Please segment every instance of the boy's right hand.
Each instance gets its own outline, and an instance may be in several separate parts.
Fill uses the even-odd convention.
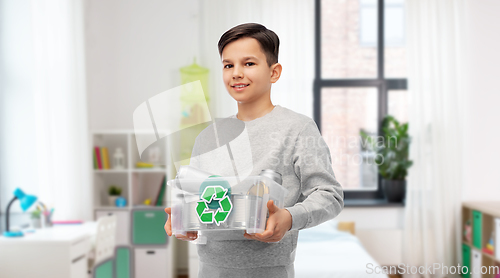
[[[169,207],[164,209],[166,210],[165,211],[168,215],[168,219],[164,227],[165,230],[168,235],[168,236],[172,236],[171,219],[171,208]],[[187,235],[185,236],[181,234],[176,234],[175,237],[181,240],[188,241],[192,241],[197,239],[197,232],[187,232]]]

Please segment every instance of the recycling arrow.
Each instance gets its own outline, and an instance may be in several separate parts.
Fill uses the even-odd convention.
[[[201,195],[201,199],[198,203],[196,208],[197,216],[201,222],[207,224],[215,222],[217,226],[226,221],[232,210],[232,203],[228,195],[227,197],[228,190],[223,187],[219,185],[213,186],[207,186]],[[213,201],[218,201],[219,205],[215,212],[210,210],[209,209],[209,204]]]

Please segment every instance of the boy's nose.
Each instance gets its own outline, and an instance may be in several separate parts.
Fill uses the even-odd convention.
[[[240,67],[235,67],[233,71],[233,79],[242,78],[243,76],[243,72],[238,68]]]

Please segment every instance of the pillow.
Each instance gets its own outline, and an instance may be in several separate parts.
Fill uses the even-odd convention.
[[[338,220],[334,219],[327,221],[316,226],[311,228],[300,230],[298,240],[304,242],[328,241],[331,240],[357,240],[356,237],[347,232],[340,231],[337,229],[338,225]]]

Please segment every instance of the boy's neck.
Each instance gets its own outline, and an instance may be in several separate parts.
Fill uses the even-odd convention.
[[[246,121],[250,121],[264,116],[270,112],[274,109],[274,105],[272,103],[270,99],[264,99],[256,102],[248,103],[238,103],[238,112],[236,116],[239,120]]]

